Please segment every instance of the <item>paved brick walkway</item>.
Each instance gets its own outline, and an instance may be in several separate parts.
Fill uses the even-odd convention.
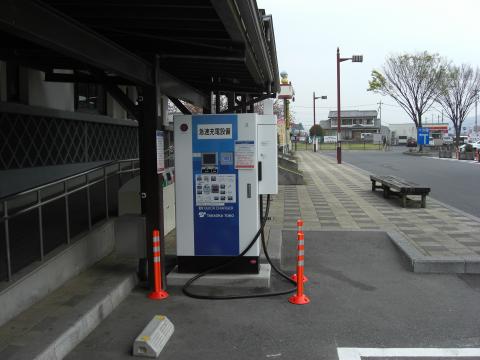
[[[469,259],[480,260],[480,221],[447,207],[427,196],[427,206],[424,210],[416,204],[410,203],[407,208],[402,208],[399,199],[384,199],[381,191],[371,192],[371,181],[366,174],[347,164],[337,165],[335,159],[316,153],[300,151],[297,153],[301,169],[305,174],[306,186],[280,186],[279,193],[274,199],[271,211],[272,221],[271,226],[286,229],[295,228],[297,218],[301,217],[305,221],[305,230],[374,229],[399,232],[424,256],[438,259],[445,258]]]

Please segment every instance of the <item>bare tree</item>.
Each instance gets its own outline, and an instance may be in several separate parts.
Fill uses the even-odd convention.
[[[452,65],[448,66],[439,94],[437,101],[445,111],[447,116],[452,122],[454,126],[456,138],[455,142],[457,147],[459,146],[460,134],[463,123],[472,106],[475,102],[477,95],[478,89],[480,89],[480,73],[478,68],[474,69],[469,65],[463,63],[460,67]]]
[[[397,102],[406,112],[415,124],[417,128],[422,127],[422,117],[430,108],[437,99],[439,90],[441,86],[446,66],[446,61],[437,54],[429,54],[427,51],[423,53],[394,55],[387,58],[382,70],[373,70],[368,90],[385,95],[389,96]]]

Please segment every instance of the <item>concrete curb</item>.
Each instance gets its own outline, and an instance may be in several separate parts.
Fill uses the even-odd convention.
[[[79,319],[68,328],[53,342],[47,345],[45,349],[33,359],[38,360],[43,360],[62,359],[82,341],[124,300],[137,284],[137,279],[136,275],[132,273],[122,281],[99,301],[93,305],[90,309],[81,315]]]
[[[280,260],[281,258],[282,240],[282,228],[272,227],[271,226],[269,233],[267,245],[270,258],[274,260]],[[263,249],[262,251],[262,259],[264,258]]]
[[[399,233],[395,231],[387,231],[388,236],[400,251],[410,260],[411,270],[417,273],[450,273],[461,274],[465,273],[470,274],[476,274],[480,273],[480,256],[476,257],[468,256],[453,256],[443,257],[437,256],[435,257],[423,255],[409,240]]]
[[[271,267],[270,264],[260,264],[260,270],[258,274],[222,274],[214,273],[208,274],[196,280],[192,286],[201,286],[208,287],[212,286],[216,287],[247,288],[270,288]],[[178,273],[178,268],[177,266],[167,275],[167,279],[169,286],[183,286],[189,280],[197,274],[191,273]]]

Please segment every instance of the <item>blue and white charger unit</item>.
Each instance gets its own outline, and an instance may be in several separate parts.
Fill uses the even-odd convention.
[[[184,273],[197,273],[222,263],[240,254],[252,240],[260,226],[259,194],[274,194],[278,193],[277,140],[276,121],[274,115],[240,114],[218,114],[211,115],[174,116],[175,160],[176,177],[175,188],[176,210],[176,230],[178,271]],[[260,248],[257,242],[243,257],[221,271],[232,273],[258,273]]]

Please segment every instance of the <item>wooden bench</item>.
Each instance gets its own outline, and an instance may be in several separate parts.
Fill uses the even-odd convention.
[[[407,195],[417,195],[421,196],[421,207],[424,208],[426,207],[426,197],[429,193],[431,189],[426,187],[420,186],[416,184],[394,176],[384,176],[370,175],[370,179],[372,183],[372,191],[375,191],[377,189],[383,189],[383,196],[388,199],[390,195],[399,196],[402,200],[402,205],[405,209],[407,202]],[[377,185],[378,182],[381,185]]]

